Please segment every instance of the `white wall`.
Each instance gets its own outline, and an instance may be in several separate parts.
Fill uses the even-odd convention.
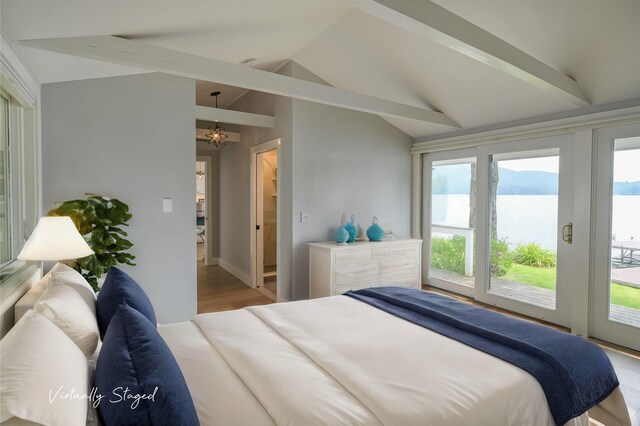
[[[292,156],[291,119],[292,99],[251,91],[234,103],[230,109],[275,116],[275,127],[270,129],[242,126],[235,127],[224,125],[225,130],[240,132],[240,143],[229,143],[219,150],[220,184],[220,264],[233,272],[248,285],[250,280],[250,241],[251,235],[249,209],[250,147],[281,137],[282,166],[279,172],[281,191],[281,209],[278,213],[285,224],[291,224],[291,160]],[[281,296],[289,300],[291,292],[291,225],[283,227],[281,235],[282,264],[277,267],[282,281]],[[285,75],[290,75],[290,63],[277,71]]]
[[[278,269],[282,285],[277,298],[289,300],[305,299],[308,295],[308,242],[331,239],[334,229],[339,224],[341,212],[354,213],[358,221],[367,227],[373,215],[391,217],[394,231],[399,237],[409,237],[411,194],[411,158],[409,150],[414,140],[377,116],[256,92],[250,92],[232,105],[232,109],[276,116],[275,129],[240,127],[241,144],[229,144],[220,151],[221,209],[221,259],[231,263],[248,277],[250,270],[249,248],[251,233],[249,222],[249,147],[280,137],[283,156],[279,170],[282,230],[282,261]],[[294,62],[289,62],[279,73],[322,83],[319,78]],[[312,222],[302,224],[299,219],[300,211],[311,212]]]
[[[195,216],[195,133],[194,122],[195,84],[192,80],[160,74],[138,75],[42,85],[43,211],[48,211],[55,202],[81,197],[88,192],[115,197],[128,204],[133,215],[128,232],[134,246],[131,251],[136,257],[137,266],[123,268],[135,278],[148,294],[156,310],[159,323],[189,320],[196,312],[196,250],[194,242]],[[173,213],[162,212],[162,197],[173,198]]]
[[[354,215],[356,220],[365,230],[371,225],[373,216],[388,218],[391,229],[397,238],[410,238],[411,192],[411,161],[410,148],[414,140],[377,116],[304,101],[295,100],[293,110],[294,114],[293,209],[295,219],[293,223],[293,300],[308,298],[308,242],[332,240],[335,230],[339,226],[342,212]],[[311,213],[311,222],[300,223],[300,212]]]

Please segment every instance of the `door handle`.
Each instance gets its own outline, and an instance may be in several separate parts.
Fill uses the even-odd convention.
[[[567,223],[569,224],[563,226],[562,231],[562,240],[569,244],[572,244],[572,229],[573,225],[572,222]]]
[[[260,230],[261,229],[260,225],[256,225],[256,230]]]

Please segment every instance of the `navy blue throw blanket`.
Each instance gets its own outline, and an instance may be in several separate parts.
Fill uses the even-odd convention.
[[[613,368],[606,354],[596,345],[583,338],[550,328],[464,303],[443,295],[424,292],[419,290],[394,287],[380,287],[347,292],[345,295],[356,299],[508,362],[531,374],[540,383],[555,421],[559,426],[582,414],[605,399],[619,384]]]

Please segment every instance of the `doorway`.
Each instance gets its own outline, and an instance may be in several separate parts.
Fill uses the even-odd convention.
[[[212,237],[211,228],[209,221],[209,213],[211,198],[211,157],[199,156],[196,159],[196,169],[195,176],[196,194],[195,198],[196,208],[196,216],[195,220],[196,224],[195,230],[197,261],[204,261],[204,265],[209,265],[211,261],[210,245]]]
[[[276,139],[251,148],[251,213],[253,234],[251,247],[252,259],[252,281],[253,285],[273,300],[277,300],[279,283],[278,267],[279,263],[279,243],[280,239],[279,218],[280,205],[279,192],[280,185],[278,177],[280,166],[280,140]]]
[[[205,174],[206,166],[204,161],[196,161],[196,236],[197,258],[199,259],[206,260],[207,247],[206,242],[207,238],[205,220],[206,222],[206,172]]]

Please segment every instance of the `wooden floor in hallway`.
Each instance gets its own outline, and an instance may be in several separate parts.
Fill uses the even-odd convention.
[[[214,312],[238,309],[248,306],[261,305],[273,303],[273,301],[259,291],[249,287],[236,277],[217,265],[205,266],[203,258],[204,250],[204,244],[200,243],[197,246],[198,308],[198,313]]]

